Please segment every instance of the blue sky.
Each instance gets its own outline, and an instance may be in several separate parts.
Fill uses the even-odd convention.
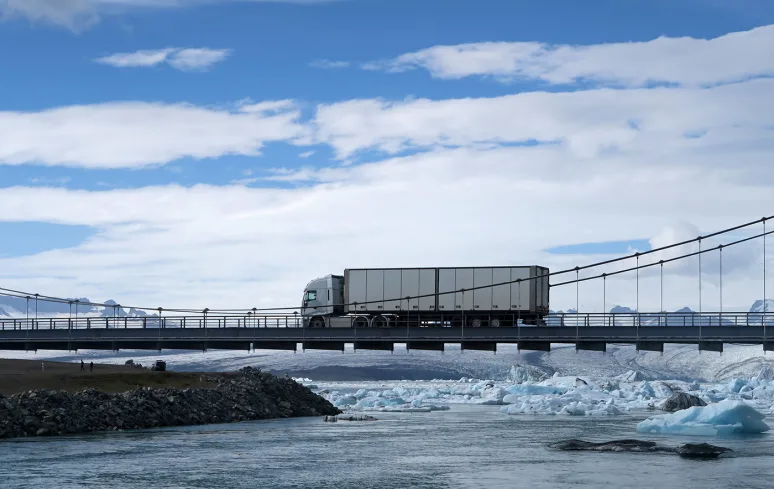
[[[78,253],[126,253],[110,262],[157,263],[164,253],[120,233],[169,232],[169,244],[182,234],[177,225],[217,228],[244,214],[256,216],[250,225],[268,234],[250,237],[257,247],[280,238],[294,244],[308,235],[335,248],[335,232],[312,222],[289,231],[279,224],[260,221],[330,191],[333,200],[313,204],[306,214],[333,219],[374,200],[397,197],[372,197],[425,180],[422,195],[437,192],[444,204],[413,202],[428,222],[434,205],[460,205],[464,229],[475,229],[489,209],[542,202],[542,198],[522,197],[538,187],[557,202],[555,210],[533,208],[527,233],[512,225],[490,256],[513,256],[510,245],[531,260],[545,259],[545,253],[565,258],[626,253],[630,247],[647,249],[650,239],[695,227],[710,230],[744,215],[757,204],[744,185],[768,170],[759,155],[771,150],[770,121],[761,121],[751,110],[725,121],[702,114],[680,126],[677,147],[652,128],[678,101],[700,97],[732,104],[737,81],[772,77],[770,62],[757,57],[771,34],[751,31],[774,23],[774,4],[761,0],[537,1],[491,0],[348,0],[303,4],[278,1],[178,0],[166,8],[141,7],[138,0],[122,0],[121,7],[105,7],[104,0],[83,0],[95,22],[71,30],[66,11],[47,18],[34,8],[19,12],[0,0],[0,56],[6,68],[0,72],[0,127],[21,131],[0,139],[0,236],[0,256],[40,260],[39,283],[44,284],[50,255],[39,253],[76,248]],[[652,204],[646,192],[636,197],[623,188],[616,173],[629,166],[640,174],[631,184],[667,177],[670,185],[700,172],[712,182],[739,182],[740,207],[728,213],[709,212],[685,203]],[[117,67],[98,58],[166,48],[228,50],[224,58],[200,69],[182,70],[164,62],[151,66]],[[573,52],[562,57],[551,51],[510,65],[506,55],[483,68],[452,54],[425,49],[473,44],[484,50],[496,49],[484,43],[528,43],[563,46]],[[292,101],[295,122],[269,121],[252,140],[253,127],[242,129],[240,107],[269,101]],[[344,266],[378,266],[368,254],[355,249],[301,274],[340,270]],[[678,38],[715,39],[738,31],[750,47],[741,55],[733,38],[709,46],[696,41],[684,49]],[[167,114],[174,103],[207,112],[218,120]],[[706,140],[741,127],[747,132],[737,141],[724,141],[722,152]],[[474,259],[467,250],[480,242],[461,243],[443,259],[453,262]],[[124,103],[139,103],[140,124],[127,124],[127,114],[113,109]],[[389,261],[421,262],[425,245],[414,252],[392,251]],[[769,86],[739,87],[751,108]],[[504,188],[467,188],[465,182],[502,180]],[[733,172],[712,160],[721,156],[746,162]],[[638,209],[619,209],[606,198],[629,199]],[[143,116],[158,134],[158,142],[141,133]],[[697,101],[695,107],[677,108],[675,114],[698,113],[709,104]],[[403,208],[378,221],[405,222]],[[213,272],[227,287],[239,273]],[[321,60],[349,63],[346,67],[324,68],[314,65]],[[196,120],[195,125],[165,133],[181,119]],[[607,226],[635,215],[640,225]],[[540,103],[514,96],[547,93]],[[496,218],[499,224],[522,219],[517,213]],[[682,88],[682,95],[658,92],[655,87]],[[155,198],[160,199],[144,215],[137,209]],[[346,227],[338,236],[358,235],[359,230]],[[584,102],[564,105],[573,92]],[[541,73],[544,56],[556,64]],[[718,56],[717,68],[699,62]],[[489,116],[498,106],[516,109]],[[416,161],[416,176],[403,166]],[[630,43],[651,43],[638,52]],[[376,62],[379,69],[363,69],[361,65]],[[194,144],[213,133],[212,142]],[[176,199],[182,209],[165,207]],[[657,82],[636,81],[652,75]],[[687,229],[675,223],[691,221]]]
[[[649,40],[662,36],[709,38],[774,22],[774,8],[763,1],[721,2],[695,0],[667,1],[597,2],[480,0],[350,0],[309,5],[274,3],[225,2],[178,8],[143,8],[103,13],[100,23],[80,33],[19,17],[0,24],[0,56],[9,68],[0,73],[0,109],[11,111],[34,111],[61,106],[135,100],[214,105],[233,103],[246,98],[257,100],[301,99],[309,113],[315,104],[351,99],[379,97],[398,100],[408,97],[446,98],[490,97],[535,90],[568,90],[532,80],[503,84],[488,79],[435,80],[420,70],[386,78],[381,72],[350,69],[323,70],[309,65],[319,59],[362,61],[387,58],[439,44],[456,44],[485,41],[539,41],[552,44],[591,44]],[[0,185],[55,185],[91,190],[152,185],[212,183],[222,185],[270,167],[325,166],[331,161],[326,147],[294,148],[281,143],[269,146],[262,158],[226,156],[212,160],[178,159],[161,168],[137,170],[89,170],[33,165],[0,168]],[[203,46],[233,50],[229,58],[206,71],[189,73],[164,65],[148,68],[116,68],[94,62],[95,58],[119,52],[157,49],[170,46]],[[306,160],[296,157],[309,149],[319,153]]]

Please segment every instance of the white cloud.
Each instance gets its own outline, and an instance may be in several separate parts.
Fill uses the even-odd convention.
[[[89,27],[99,22],[102,14],[140,7],[149,8],[164,8],[181,7],[211,3],[229,3],[234,2],[310,4],[330,3],[337,0],[0,0],[0,18],[25,17],[34,22],[43,22],[64,27],[77,32]]]
[[[189,48],[165,48],[156,50],[142,50],[130,53],[118,53],[96,59],[96,62],[122,68],[129,67],[149,67],[158,65],[165,62],[174,68],[182,71],[205,70],[215,64],[224,60],[229,56],[231,51],[227,49]]]
[[[643,86],[653,82],[697,86],[720,84],[756,77],[774,75],[774,25],[724,35],[713,39],[677,38],[662,37],[646,42],[626,42],[590,45],[552,45],[535,42],[490,42],[436,46],[405,54],[389,60],[366,63],[363,68],[398,72],[420,68],[428,70],[435,78],[456,79],[472,76],[491,76],[504,81],[518,79],[539,80],[552,84],[570,84],[583,80],[635,87]]]
[[[572,154],[592,158],[609,151],[639,152],[659,148],[663,150],[700,150],[725,145],[736,145],[740,151],[763,148],[771,150],[774,119],[774,79],[763,79],[704,89],[672,88],[620,90],[604,89],[562,93],[532,92],[491,98],[439,100],[418,99],[402,102],[391,102],[375,99],[356,100],[319,106],[315,120],[318,141],[330,144],[342,159],[364,150],[375,150],[394,154],[402,151],[440,147],[467,147],[525,143],[531,141],[558,143]],[[703,134],[697,138],[685,137],[695,133]]]
[[[344,68],[349,67],[351,63],[346,61],[336,61],[325,59],[317,60],[310,63],[311,67],[323,69],[333,69]]]
[[[247,102],[238,104],[239,110],[245,113],[273,113],[291,110],[297,108],[297,104],[294,100],[285,99],[287,100],[267,101],[255,103]]]
[[[772,181],[746,183],[700,167],[697,161],[654,161],[650,152],[633,161],[587,161],[563,154],[559,147],[444,150],[357,166],[327,170],[324,182],[296,189],[253,189],[237,186],[155,187],[94,192],[47,188],[13,188],[0,190],[2,218],[98,226],[100,233],[81,247],[0,261],[0,278],[16,287],[56,294],[86,296],[169,307],[230,307],[296,305],[302,287],[312,277],[360,266],[478,265],[482,263],[523,264],[542,263],[554,269],[586,262],[589,258],[554,256],[540,251],[564,241],[607,241],[657,235],[676,219],[684,219],[707,231],[749,220],[771,205]],[[727,307],[736,299],[744,305],[757,297],[757,267],[730,269],[726,278]],[[695,304],[691,277],[684,273],[668,277],[670,307]],[[619,288],[608,288],[608,302],[633,304],[634,287],[623,279]],[[655,278],[642,278],[642,305],[656,308]],[[574,306],[574,287],[554,290],[554,307]],[[602,299],[593,284],[581,285],[584,304]],[[411,246],[395,245],[409,239]]]
[[[293,141],[306,135],[307,129],[299,122],[300,112],[292,109],[276,111],[272,113],[217,110],[185,104],[169,104],[126,102],[64,107],[35,112],[0,112],[0,164],[20,165],[32,163],[90,168],[135,168],[166,163],[184,157],[213,158],[229,154],[258,155],[265,143],[276,141]]]
[[[99,21],[99,16],[96,10],[93,0],[0,0],[0,18],[6,18],[25,17],[33,22],[44,22],[61,26],[76,32],[86,29]]]

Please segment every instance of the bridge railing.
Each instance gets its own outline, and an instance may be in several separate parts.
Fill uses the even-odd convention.
[[[690,326],[694,327],[703,326],[726,326],[730,327],[741,326],[774,326],[774,311],[768,312],[701,312],[643,313],[632,312],[612,313],[556,313],[546,316],[544,320],[547,326],[626,326],[637,327],[660,326]]]
[[[46,330],[79,329],[113,329],[144,328],[152,329],[161,328],[297,328],[302,327],[300,315],[230,316],[198,316],[140,317],[105,317],[51,318],[0,318],[0,330]]]
[[[301,315],[267,314],[268,315],[222,316],[199,315],[191,316],[105,317],[51,318],[0,318],[0,330],[46,330],[79,329],[177,328],[303,328]],[[556,313],[545,316],[543,320],[546,326],[585,327],[616,326],[648,327],[653,326],[725,326],[730,327],[753,326],[774,326],[774,311],[768,313],[753,312],[653,313]],[[394,323],[384,323],[390,327],[449,327],[461,325],[461,321],[456,322],[437,315],[422,316],[418,314]],[[338,326],[363,327],[378,327],[378,322],[358,322],[355,316],[351,316],[349,321],[338,322]],[[534,327],[534,324],[525,324],[515,316],[510,320],[501,316],[500,326]],[[483,326],[491,325],[488,319],[475,324]],[[467,320],[464,327],[470,327],[473,323]]]

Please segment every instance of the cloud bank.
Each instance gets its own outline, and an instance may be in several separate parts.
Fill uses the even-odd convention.
[[[706,86],[774,75],[774,56],[770,55],[774,39],[774,26],[763,26],[748,31],[731,33],[713,39],[679,38],[662,37],[644,42],[626,42],[590,45],[558,45],[535,42],[488,42],[451,45],[440,45],[401,55],[392,59],[366,63],[363,68],[397,73],[417,69],[427,70],[433,77],[441,79],[459,79],[474,76],[488,76],[504,82],[519,80],[538,80],[552,85],[573,84],[581,80],[626,87],[643,87],[652,84],[674,84],[686,86]]]

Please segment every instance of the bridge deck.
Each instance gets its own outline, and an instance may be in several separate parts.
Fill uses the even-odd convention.
[[[548,350],[551,344],[576,344],[579,349],[605,351],[605,344],[632,344],[643,350],[663,351],[663,343],[696,344],[702,349],[722,352],[722,345],[730,343],[763,345],[765,351],[774,348],[774,333],[763,326],[653,326],[643,327],[621,326],[542,326],[538,327],[480,328],[442,327],[378,328],[329,328],[321,329],[299,328],[260,328],[238,327],[206,328],[144,328],[32,329],[0,330],[0,350],[148,349],[152,350],[171,349],[197,350],[216,349],[232,349],[236,350],[267,349],[296,350],[299,344],[306,349],[344,350],[344,344],[354,344],[356,349],[391,350],[395,343],[406,343],[409,349],[443,350],[443,344],[454,343],[461,344],[464,349],[495,351],[497,344],[518,344],[522,350]]]

